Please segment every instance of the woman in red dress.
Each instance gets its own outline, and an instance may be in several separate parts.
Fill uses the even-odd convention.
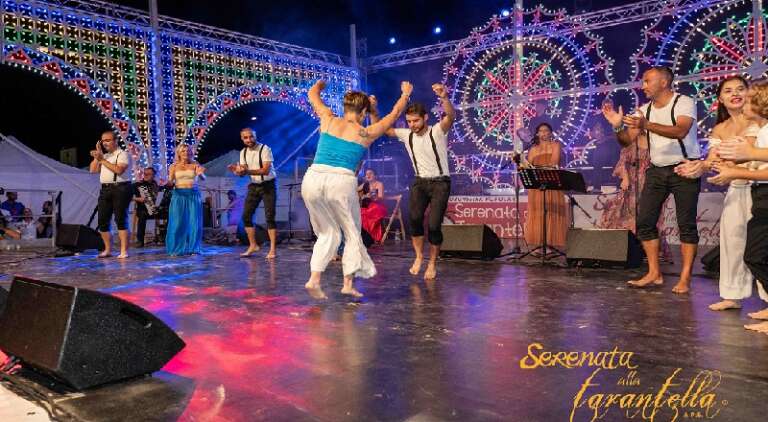
[[[381,202],[384,196],[384,187],[382,182],[376,179],[376,175],[373,169],[367,169],[365,173],[365,181],[357,188],[361,199],[361,213],[362,227],[373,239],[377,243],[381,242],[383,234],[383,230],[381,222],[387,215],[387,209]]]

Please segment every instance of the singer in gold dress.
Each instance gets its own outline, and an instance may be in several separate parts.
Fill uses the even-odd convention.
[[[530,249],[543,244],[542,221],[544,217],[543,200],[544,194],[547,205],[547,246],[563,247],[565,245],[569,219],[568,209],[566,205],[565,197],[562,191],[548,190],[544,192],[537,190],[528,190],[527,216],[525,224],[525,239]],[[560,143],[553,138],[553,132],[551,126],[547,123],[541,123],[536,128],[531,147],[528,152],[527,157],[528,166],[536,168],[558,168],[561,164],[562,149]]]

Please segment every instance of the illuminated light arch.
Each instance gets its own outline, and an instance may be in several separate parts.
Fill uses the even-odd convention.
[[[216,123],[231,111],[255,102],[277,102],[289,105],[307,114],[314,119],[318,120],[307,100],[306,92],[297,88],[275,90],[267,84],[259,84],[250,86],[242,86],[224,93],[205,106],[189,127],[184,142],[192,147],[196,156],[201,149],[207,135]],[[332,108],[336,108],[335,104]]]
[[[27,70],[44,77],[54,80],[83,98],[108,121],[113,130],[118,134],[121,146],[126,148],[131,153],[134,163],[140,163],[133,167],[135,177],[140,173],[140,169],[151,165],[145,146],[133,121],[126,115],[121,106],[100,84],[67,63],[41,52],[20,46],[10,45],[4,45],[6,53],[0,64]]]
[[[202,109],[222,95],[241,86],[264,84],[276,91],[297,89],[305,91],[319,78],[327,81],[326,95],[329,104],[338,103],[345,92],[358,86],[360,72],[348,65],[349,59],[339,55],[166,17],[159,17],[159,28],[153,28],[146,12],[96,0],[0,0],[0,13],[3,24],[0,40],[3,52],[10,46],[45,52],[78,70],[90,80],[98,83],[135,125],[136,133],[145,143],[151,162],[163,173],[172,160],[175,147],[179,142],[185,142],[188,130]]]

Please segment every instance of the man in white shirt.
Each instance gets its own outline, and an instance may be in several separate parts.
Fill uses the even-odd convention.
[[[120,250],[119,259],[128,258],[128,242],[129,238],[127,224],[127,215],[132,196],[132,190],[130,180],[130,158],[128,152],[119,148],[114,131],[106,131],[101,134],[100,140],[96,145],[96,149],[90,152],[93,159],[89,167],[91,173],[99,172],[101,187],[98,202],[98,228],[106,249],[97,256],[102,258],[111,256],[111,243],[110,222],[114,213],[115,222],[118,228],[118,235],[120,243]]]
[[[416,256],[410,271],[415,276],[420,272],[423,260],[424,230],[424,214],[428,206],[430,210],[428,225],[428,239],[430,246],[430,257],[423,279],[430,280],[437,278],[436,264],[443,238],[441,228],[449,197],[451,184],[447,148],[447,134],[455,119],[455,109],[450,101],[446,87],[441,84],[433,84],[432,88],[439,99],[445,115],[436,126],[427,126],[428,112],[424,105],[417,103],[410,104],[405,111],[408,128],[389,129],[386,134],[391,137],[395,137],[403,143],[411,159],[416,177],[410,188],[409,207],[409,216],[413,248]],[[374,108],[371,113],[372,122],[379,121]]]
[[[273,157],[271,149],[267,145],[256,142],[256,133],[250,128],[243,128],[240,133],[240,137],[246,148],[241,150],[239,162],[228,167],[233,173],[239,176],[249,175],[250,180],[242,216],[250,247],[241,256],[246,257],[252,255],[260,249],[256,239],[256,232],[253,223],[253,216],[261,201],[264,200],[264,210],[270,244],[270,251],[265,258],[272,259],[276,257],[276,242],[277,234],[275,218],[276,212],[276,193],[275,180],[276,174],[272,165]]]
[[[632,287],[649,287],[663,285],[659,262],[659,237],[657,226],[664,202],[670,194],[674,195],[683,262],[679,281],[673,289],[674,293],[687,293],[690,289],[693,263],[696,255],[699,238],[696,221],[698,200],[700,189],[700,178],[690,179],[677,175],[674,170],[677,165],[701,158],[697,138],[696,103],[691,97],[676,93],[672,90],[673,72],[667,67],[654,67],[643,73],[642,88],[650,102],[642,106],[632,115],[624,116],[621,107],[617,113],[611,105],[603,105],[603,113],[613,126],[619,141],[625,147],[637,142],[642,133],[648,138],[651,164],[646,172],[645,184],[639,202],[637,221],[637,236],[642,242],[648,261],[649,271],[642,279],[629,281]]]

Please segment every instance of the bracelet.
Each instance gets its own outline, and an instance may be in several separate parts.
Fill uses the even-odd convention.
[[[623,123],[617,128],[613,128],[614,133],[618,134],[618,133],[622,132],[625,128],[624,124]]]

